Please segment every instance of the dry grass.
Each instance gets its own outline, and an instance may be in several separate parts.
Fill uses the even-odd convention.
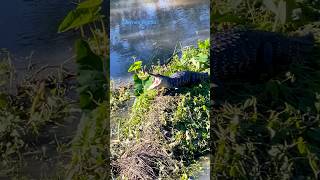
[[[153,141],[145,141],[138,143],[134,146],[126,151],[113,165],[117,170],[119,177],[125,177],[130,180],[143,179],[154,179],[158,178],[162,174],[168,174],[174,170],[174,164],[168,153],[162,149],[160,145]]]

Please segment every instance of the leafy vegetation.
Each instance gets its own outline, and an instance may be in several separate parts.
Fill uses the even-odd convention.
[[[111,115],[113,124],[118,126],[114,129],[118,129],[111,133],[113,137],[111,147],[113,174],[116,177],[133,179],[138,177],[163,178],[178,178],[187,179],[195,175],[201,168],[196,165],[199,158],[205,155],[209,152],[208,146],[209,134],[209,83],[205,83],[187,88],[181,88],[180,91],[172,96],[163,96],[160,90],[147,90],[150,82],[149,75],[142,70],[142,61],[135,61],[129,69],[130,72],[134,72],[133,76],[134,80],[133,93],[130,88],[120,89],[115,89],[111,96],[112,109],[120,109],[116,106],[126,104],[118,101],[127,101],[131,99],[129,94],[136,95],[132,106],[128,106],[129,114],[121,118],[117,118],[117,111],[112,111]],[[209,40],[198,41],[198,47],[187,47],[182,50],[181,57],[175,54],[169,64],[152,66],[150,71],[156,74],[171,75],[177,71],[188,70],[200,72],[205,71],[209,72]],[[139,163],[136,161],[143,161],[144,166],[140,169],[130,164]],[[155,148],[166,149],[159,154],[154,154]],[[138,158],[144,155],[139,153],[150,154],[150,157]],[[148,161],[157,162],[158,166],[153,164]]]
[[[81,121],[77,133],[72,142],[72,158],[69,164],[66,174],[68,179],[109,179],[110,175],[110,171],[108,167],[110,163],[108,146],[110,141],[109,132],[109,97],[110,93],[108,91],[110,82],[109,79],[109,59],[108,36],[104,22],[104,16],[100,14],[102,0],[86,0],[78,4],[75,10],[73,10],[68,14],[60,25],[59,32],[75,29],[80,29],[82,39],[76,41],[76,62],[78,66],[77,78],[78,84],[78,90],[80,97],[80,107],[83,109]],[[85,28],[89,28],[91,36],[86,36]],[[96,26],[99,21],[100,26]]]
[[[40,143],[36,140],[41,137],[45,128],[49,126],[53,127],[58,125],[63,119],[69,115],[69,107],[70,102],[65,98],[69,88],[66,86],[60,86],[58,82],[62,82],[57,77],[61,77],[62,81],[66,75],[59,69],[52,78],[49,78],[45,80],[34,78],[35,75],[33,71],[27,72],[23,81],[17,81],[15,78],[15,69],[11,62],[11,57],[8,51],[1,51],[0,68],[0,73],[3,78],[0,87],[0,150],[1,154],[0,158],[1,176],[17,177],[21,178],[20,174],[21,168],[25,167],[24,154],[32,153]]]
[[[309,56],[305,56],[304,62],[288,65],[287,70],[267,81],[254,84],[247,82],[229,82],[224,84],[224,92],[220,92],[215,98],[216,105],[212,109],[211,134],[211,179],[225,178],[242,179],[250,178],[267,179],[319,179],[319,173],[319,128],[319,92],[320,88],[319,75],[320,60],[319,51],[319,44],[315,44],[315,47]],[[256,0],[240,0],[238,1],[211,1],[212,8],[211,19],[213,31],[237,25],[249,26],[253,28],[269,31],[276,31],[288,34],[300,33],[302,31],[312,32],[319,43],[319,26],[317,17],[319,17],[319,4],[314,1],[276,0],[272,1]]]
[[[258,29],[273,31],[277,31],[286,32],[295,30],[304,25],[318,21],[319,13],[319,5],[316,1],[306,0],[237,0],[226,0],[228,1],[220,0],[215,1],[211,1],[211,20],[213,27],[215,23],[221,27],[227,24],[237,24],[249,26],[252,26]]]

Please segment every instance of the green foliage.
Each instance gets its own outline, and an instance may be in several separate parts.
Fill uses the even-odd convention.
[[[68,115],[68,108],[67,101],[64,99],[66,88],[56,86],[48,88],[47,89],[44,82],[40,83],[31,79],[25,83],[18,82],[16,91],[20,93],[14,94],[6,88],[0,90],[0,153],[1,151],[0,162],[1,174],[5,176],[13,176],[21,170],[23,163],[23,153],[30,151],[35,146],[36,139],[42,134],[40,134],[43,129],[53,123],[57,123]]]
[[[223,177],[230,179],[245,179],[249,176],[253,179],[290,179],[294,178],[309,179],[319,179],[320,149],[318,143],[320,122],[319,117],[319,102],[317,95],[320,89],[319,75],[319,53],[314,51],[303,63],[295,63],[288,66],[288,72],[283,72],[269,81],[261,84],[240,83],[234,82],[225,85],[226,92],[218,94],[216,102],[222,101],[221,107],[213,110],[210,135],[212,143],[211,172],[211,178],[216,179]],[[308,31],[313,33],[318,41],[319,27],[313,24],[318,18],[320,13],[319,8],[313,1],[301,0],[229,0],[227,1],[211,1],[212,5],[211,17],[213,30],[222,29],[237,25],[242,25],[269,31],[278,31],[286,33],[298,30],[304,30],[306,26]]]
[[[80,95],[80,106],[83,110],[82,115],[81,122],[78,128],[77,133],[73,140],[72,147],[72,159],[67,170],[67,179],[109,179],[111,173],[105,164],[110,164],[108,146],[110,140],[109,131],[109,123],[108,118],[110,114],[109,103],[110,92],[108,92],[109,88],[109,73],[110,69],[109,54],[109,40],[105,25],[103,18],[104,16],[100,14],[101,7],[103,0],[85,0],[78,4],[77,8],[70,12],[60,25],[59,32],[63,32],[72,29],[76,29],[80,28],[82,38],[76,42],[76,62],[78,66],[78,72],[77,76],[78,86],[78,91]],[[90,30],[91,36],[87,38],[84,27],[85,24],[88,28],[85,30]]]
[[[108,158],[109,158],[108,149],[109,140],[108,127],[108,118],[109,114],[107,109],[109,102],[104,102],[95,109],[87,113],[83,114],[79,125],[77,133],[73,140],[72,147],[72,159],[67,171],[67,179],[105,179],[109,177],[108,170],[106,164],[109,163]]]
[[[194,71],[198,72],[205,71],[209,72],[210,63],[209,58],[210,40],[208,39],[203,41],[199,40],[198,43],[198,48],[192,47],[187,47],[182,50],[182,56],[179,60],[178,56],[174,56],[170,63],[164,68],[161,66],[152,66],[154,72],[157,73],[168,76],[178,71],[187,70]],[[147,74],[142,71],[142,61],[136,61],[129,67],[128,72],[134,72],[133,78],[135,90],[135,96],[139,96],[145,91],[149,88],[153,81],[153,77]]]
[[[145,91],[149,88],[152,83],[153,77],[147,74],[142,71],[142,61],[136,61],[129,67],[128,72],[134,72],[133,78],[134,86],[134,92],[135,96],[139,96]]]
[[[140,129],[143,127],[143,123],[145,120],[147,112],[149,111],[151,107],[150,106],[155,97],[156,97],[157,93],[155,90],[151,90],[143,93],[138,97],[135,100],[131,110],[130,117],[127,121],[123,123],[121,132],[119,132],[121,136],[129,139],[138,138],[140,135]]]
[[[1,49],[0,52],[0,90],[6,90],[9,88],[11,88],[13,79],[14,77],[14,68],[12,64],[11,59],[10,52],[4,49]],[[0,100],[0,107],[1,105],[3,100],[1,97]]]
[[[150,76],[148,76],[144,79],[140,79],[138,75],[136,74],[133,75],[134,84],[135,96],[140,96],[143,92],[147,90],[150,85],[152,84],[152,79],[154,79]]]
[[[100,11],[101,10],[100,6],[103,1],[104,0],[87,0],[78,4],[77,8],[74,10],[70,11],[63,21],[61,23],[59,27],[58,32],[64,32],[72,29],[76,29],[93,22],[98,20],[101,18]]]
[[[142,69],[142,61],[136,61],[129,67],[128,72],[136,72]]]
[[[162,172],[160,167],[160,173],[166,174],[165,177],[178,177],[187,178],[194,175],[195,172],[200,170],[196,162],[199,158],[209,152],[208,146],[209,134],[209,101],[210,97],[209,88],[209,83],[205,83],[188,88],[181,88],[181,92],[172,98],[164,96],[156,96],[159,94],[157,90],[146,90],[151,82],[148,75],[142,71],[142,65],[141,61],[136,61],[129,69],[130,72],[134,72],[134,92],[136,97],[132,106],[128,107],[129,111],[129,115],[116,120],[118,121],[117,136],[118,146],[112,147],[113,157],[117,160],[130,146],[146,139],[151,139],[156,142],[162,144],[167,151],[172,152],[176,168],[176,172]],[[178,71],[187,70],[200,72],[203,71],[209,71],[209,56],[210,40],[198,41],[198,47],[189,47],[182,49],[182,57],[174,56],[172,60],[166,65],[162,65],[152,66],[152,73],[157,73],[169,76]],[[166,140],[158,136],[162,129],[172,134]],[[115,94],[114,101],[120,101],[121,95]],[[131,93],[127,90],[121,94]],[[119,103],[114,104],[119,106]]]
[[[8,81],[10,73],[10,69],[9,64],[5,62],[1,62],[0,65],[0,78],[1,76],[0,83],[0,87],[3,86],[9,82],[6,81]]]
[[[171,140],[173,144],[177,144],[172,147],[178,159],[183,159],[186,164],[189,164],[193,162],[193,160],[209,152],[209,130],[210,128],[209,117],[210,97],[209,90],[209,85],[204,85],[207,87],[197,87],[203,90],[200,95],[192,95],[188,93],[182,96],[171,120],[166,123],[172,124],[174,130],[173,134],[173,138]]]
[[[257,105],[256,99],[252,98],[238,105],[224,104],[222,108],[216,111],[211,132],[214,140],[213,144],[212,173],[215,177],[222,176],[235,178],[256,177],[270,179],[287,179],[291,177],[301,177],[315,179],[319,176],[319,154],[320,150],[317,145],[317,134],[320,126],[319,114],[310,112],[303,113],[299,110],[287,104],[280,111],[268,110],[258,110],[262,108]]]
[[[154,66],[152,67],[154,72],[157,73],[164,75],[169,76],[178,71],[189,70],[189,71],[202,72],[202,71],[206,72],[210,72],[210,63],[209,59],[210,53],[209,48],[210,50],[210,43],[209,39],[203,41],[199,40],[198,42],[198,46],[197,48],[192,46],[183,48],[181,51],[182,54],[180,59],[177,55],[173,56],[172,60],[165,67],[161,66]]]
[[[26,147],[25,143],[23,139],[23,136],[25,136],[27,132],[26,131],[22,124],[23,120],[22,120],[17,116],[11,113],[4,110],[5,109],[0,109],[0,145],[1,157],[0,155],[1,162],[0,166],[3,172],[4,171],[8,170],[8,175],[12,171],[14,171],[14,167],[21,157],[21,151]],[[14,157],[20,157],[18,158],[12,158]]]
[[[258,29],[287,32],[294,30],[301,26],[317,20],[317,16],[320,14],[319,7],[316,9],[311,1],[289,0],[230,0],[226,1],[211,1],[211,18],[216,29],[225,26],[226,24],[233,25],[244,25],[253,26]]]
[[[76,49],[77,59],[76,61],[78,65],[78,75],[77,79],[78,79],[79,86],[78,90],[80,94],[80,104],[81,108],[88,109],[93,109],[97,106],[97,102],[101,102],[104,100],[106,93],[104,87],[106,83],[106,77],[104,76],[102,60],[100,57],[92,52],[88,44],[83,40],[78,40],[76,43]]]

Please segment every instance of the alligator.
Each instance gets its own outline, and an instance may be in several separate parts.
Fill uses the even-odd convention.
[[[160,88],[175,89],[179,89],[180,87],[184,87],[196,84],[198,84],[204,81],[209,81],[209,74],[205,72],[201,72],[183,71],[179,71],[170,76],[163,76],[165,75],[155,74],[150,73],[148,74],[154,77],[154,79],[152,85],[148,88],[149,90],[152,89]]]
[[[261,75],[265,75],[265,77],[269,77],[284,67],[288,67],[289,63],[301,60],[312,48],[314,43],[314,39],[311,33],[299,36],[286,36],[280,33],[270,32],[238,27],[214,33],[211,37],[210,60],[211,67],[210,73],[211,75],[210,80],[217,84],[223,82],[221,81],[230,80],[243,79],[247,81],[254,79],[261,79]]]
[[[222,80],[233,80],[240,79],[248,81],[261,79],[262,75],[269,77],[284,67],[288,67],[288,65],[294,61],[299,61],[312,49],[314,42],[314,38],[311,33],[301,36],[286,36],[280,33],[249,29],[239,27],[215,33],[211,37],[210,60],[210,81],[213,82],[214,87],[218,87]],[[176,73],[169,77],[157,74],[157,75],[148,73],[155,77],[153,83],[149,89],[160,87],[171,88],[177,88],[188,85],[198,83],[209,77],[208,73],[200,73],[188,71],[182,71]]]

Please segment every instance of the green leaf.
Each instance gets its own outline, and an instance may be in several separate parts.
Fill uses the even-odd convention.
[[[153,78],[154,77],[150,76],[144,80],[143,81],[144,90],[146,90],[151,86],[153,81]]]
[[[307,147],[302,137],[299,137],[297,143],[298,149],[300,153],[304,155],[305,154],[307,153]]]
[[[130,72],[137,71],[141,69],[142,67],[142,61],[136,61],[129,67],[128,72]]]
[[[107,84],[106,78],[103,72],[103,66],[102,59],[97,55],[93,53],[86,41],[80,39],[80,40],[76,41],[76,55],[77,53],[76,62],[78,65],[78,75],[77,79],[79,85],[77,89],[80,95],[80,107],[84,109],[93,109],[98,105],[93,102],[100,102],[104,100],[106,94],[105,92],[104,85]]]
[[[207,54],[201,53],[199,53],[196,59],[198,62],[204,63],[208,62],[209,59]]]
[[[208,50],[210,46],[210,42],[209,39],[204,40],[206,41],[198,41],[198,48],[202,50]]]
[[[89,44],[85,41],[80,39],[76,41],[76,55],[77,53],[76,60],[77,64],[80,65],[80,69],[85,70],[94,70],[102,72],[103,70],[103,63],[101,57],[93,53],[93,52],[90,48]]]
[[[143,87],[142,80],[137,76],[139,75],[135,74],[133,75],[134,85],[134,92],[135,96],[140,96],[140,95],[143,91]]]
[[[95,8],[81,9],[71,10],[62,22],[59,27],[58,29],[58,33],[67,31],[71,29],[76,29],[84,25],[95,21],[101,17],[99,14],[99,12],[101,8],[99,7],[93,7]]]

